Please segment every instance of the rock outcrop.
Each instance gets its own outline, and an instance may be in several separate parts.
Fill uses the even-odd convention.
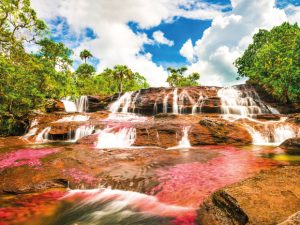
[[[280,148],[284,149],[288,154],[296,155],[300,155],[300,137],[296,138],[291,138],[284,141],[280,146]]]
[[[258,224],[262,225],[277,224],[287,220],[288,217],[300,210],[300,168],[296,166],[285,166],[287,167],[276,168],[276,169],[264,171],[257,175],[240,182],[221,189],[213,194],[203,203],[198,211],[199,220],[199,224],[204,225],[222,225],[245,224]]]

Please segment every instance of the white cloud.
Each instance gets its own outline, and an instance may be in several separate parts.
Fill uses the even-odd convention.
[[[289,5],[284,9],[288,17],[288,20],[292,23],[296,23],[300,24],[300,6],[296,6],[289,4],[291,5]]]
[[[143,48],[145,44],[153,42],[143,33],[136,33],[132,31],[128,25],[128,22],[136,22],[139,28],[150,28],[159,25],[162,21],[171,22],[176,17],[182,17],[200,19],[211,19],[220,14],[222,7],[215,5],[200,2],[196,0],[141,0],[137,1],[133,0],[125,0],[121,1],[117,0],[53,0],[49,1],[45,0],[32,0],[33,7],[37,12],[39,16],[45,19],[52,19],[58,16],[65,18],[73,31],[78,34],[86,27],[91,27],[98,38],[91,40],[87,39],[82,42],[79,47],[75,49],[75,54],[74,58],[78,59],[79,51],[85,48],[89,49],[100,62],[98,69],[99,72],[106,67],[111,67],[117,64],[125,64],[144,75],[152,86],[157,86],[166,85],[165,81],[168,73],[162,67],[154,63],[151,56]],[[167,40],[161,33],[156,33],[155,38],[163,44],[171,45],[172,41]]]
[[[193,62],[194,56],[194,52],[193,45],[191,39],[188,39],[183,45],[181,49],[180,50],[180,54],[184,57],[190,62]]]
[[[167,39],[164,35],[165,35],[162,31],[158,30],[158,31],[153,32],[152,36],[154,40],[156,43],[165,45],[172,46],[174,45],[174,42],[171,40]]]
[[[274,26],[279,25],[285,21],[300,18],[298,8],[291,7],[290,10],[294,12],[289,15],[286,14],[285,10],[276,8],[275,5],[275,0],[262,0],[258,1],[240,0],[232,0],[233,10],[218,16],[213,19],[211,27],[206,29],[201,39],[198,40],[193,48],[193,58],[191,55],[191,46],[188,47],[188,53],[183,54],[182,51],[187,49],[187,43],[184,44],[180,52],[183,55],[189,60],[196,57],[196,61],[189,66],[189,72],[195,71],[200,72],[201,76],[200,82],[203,84],[219,84],[228,85],[237,83],[236,79],[237,75],[236,69],[233,64],[236,58],[238,58],[252,41],[252,36],[260,29],[270,29]]]

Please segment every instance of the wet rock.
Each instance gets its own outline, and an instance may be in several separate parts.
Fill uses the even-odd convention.
[[[299,225],[300,223],[300,211],[296,213],[291,216],[285,221],[277,225]]]
[[[280,146],[280,148],[284,149],[288,154],[296,155],[300,155],[300,137],[296,138],[291,138],[284,141]]]
[[[192,146],[203,145],[208,144],[206,145],[217,144],[231,144],[240,145],[251,144],[252,140],[251,136],[245,128],[236,123],[231,123],[225,120],[217,118],[204,118],[199,121],[199,123],[192,126],[189,133],[189,138]]]
[[[288,166],[264,171],[255,176],[238,183],[225,187],[214,193],[203,203],[198,211],[199,220],[199,224],[220,225],[245,224],[258,224],[262,225],[273,224],[277,224],[286,220],[291,215],[299,211],[300,209],[300,186],[299,182],[300,176],[300,168],[296,166]]]

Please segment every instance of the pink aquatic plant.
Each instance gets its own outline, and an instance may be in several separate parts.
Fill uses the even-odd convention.
[[[76,184],[83,182],[87,184],[92,184],[97,180],[94,177],[89,174],[87,174],[83,172],[82,171],[75,168],[70,168],[72,169],[65,169],[64,168],[63,173],[72,177],[75,183],[78,183]]]
[[[169,204],[176,204],[184,206],[195,207],[199,206],[199,204],[213,192],[218,189],[246,178],[262,169],[271,167],[277,163],[268,159],[260,158],[255,157],[252,152],[239,150],[233,147],[210,147],[212,152],[217,150],[220,155],[205,163],[194,162],[196,163],[179,164],[166,169],[159,169],[156,171],[160,184],[154,188],[150,193],[153,194],[160,200]]]
[[[15,167],[19,166],[26,165],[33,167],[39,166],[42,164],[41,163],[40,159],[50,154],[56,153],[59,150],[55,149],[21,149],[16,151],[10,152],[5,154],[0,157],[0,170],[2,170],[9,167]]]

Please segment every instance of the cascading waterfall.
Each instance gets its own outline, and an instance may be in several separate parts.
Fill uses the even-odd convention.
[[[63,102],[64,106],[66,112],[70,113],[72,112],[76,112],[77,110],[77,108],[75,102],[71,101],[71,98],[69,97],[65,97],[67,98],[64,98],[60,101]]]
[[[43,129],[37,136],[35,140],[37,142],[43,142],[49,139],[49,132],[51,131],[51,127],[47,127]]]
[[[89,135],[93,134],[95,130],[95,127],[92,125],[85,125],[78,127],[75,131],[74,137],[72,138],[70,133],[69,136],[70,141],[75,141],[79,140],[79,139]]]
[[[203,98],[202,94],[200,94],[198,99],[196,103],[193,105],[192,110],[192,114],[194,114],[198,113],[198,107],[199,109],[199,113],[201,113],[201,109],[203,104],[204,104],[204,96]]]
[[[188,137],[188,133],[190,129],[190,126],[187,126],[183,128],[183,135],[181,140],[180,140],[178,145],[174,147],[168,148],[169,149],[186,149],[191,148],[191,145]]]
[[[76,107],[76,111],[79,112],[87,112],[88,108],[88,97],[86,96],[81,96],[80,98],[75,100]]]
[[[118,100],[111,104],[110,108],[109,106],[109,111],[113,112],[111,113],[116,113],[120,111],[121,107],[122,109],[122,113],[128,113],[128,108],[130,107],[132,100],[132,96],[134,92],[127,92],[123,94]]]
[[[136,105],[136,103],[140,94],[140,91],[138,91],[135,95],[132,102],[133,107],[132,112],[135,113]]]
[[[293,138],[299,136],[300,132],[295,128],[294,128],[288,124],[276,123],[264,123],[260,129],[256,127],[255,127],[245,124],[245,126],[251,135],[253,140],[253,144],[256,145],[271,145],[277,146],[279,145],[286,140],[290,138]]]
[[[28,131],[25,135],[24,134],[22,138],[26,140],[27,140],[31,137],[32,137],[37,134],[38,129],[37,124],[38,126],[38,121],[39,120],[35,119],[31,121],[30,126]]]
[[[176,87],[173,92],[173,107],[172,105],[173,112],[174,114],[178,114],[178,90]]]
[[[157,114],[158,110],[157,107],[157,102],[155,102],[153,106],[153,114]]]
[[[298,135],[298,131],[297,131],[291,126],[283,120],[284,118],[279,121],[271,121],[263,122],[250,118],[254,115],[261,114],[280,114],[277,110],[269,106],[262,101],[257,93],[253,90],[238,90],[233,87],[228,88],[223,88],[218,91],[218,95],[221,99],[222,106],[221,109],[224,118],[234,122],[237,119],[243,118],[247,119],[242,122],[245,127],[251,135],[253,140],[253,144],[258,145],[279,145],[287,139],[295,137]],[[250,123],[246,122],[250,120]]]
[[[251,95],[245,92],[240,91],[233,87],[225,87],[227,88],[223,88],[218,91],[218,95],[221,99],[222,107],[221,105],[221,110],[222,114],[229,115],[236,115],[240,118],[245,118],[250,116],[254,114],[257,114],[270,113],[270,112],[266,106],[259,100],[261,99],[254,99],[257,94],[255,95]]]
[[[129,148],[134,142],[136,138],[136,129],[131,127],[125,127],[121,128],[117,127],[109,127],[109,126],[99,132],[97,145],[95,146],[98,148]]]
[[[167,113],[168,111],[168,102],[169,94],[165,95],[165,96],[163,100],[163,113]]]
[[[186,102],[186,98],[190,103],[191,105],[195,105],[195,101],[190,97],[189,93],[185,90],[184,90],[179,94],[178,98],[178,102],[179,114],[185,113],[184,112],[184,107]]]
[[[72,102],[71,97],[62,98],[64,99],[60,100],[63,102],[65,109],[65,111],[70,113],[75,112],[87,112],[88,108],[88,97],[86,96],[81,96],[79,99],[75,99],[75,101],[73,101]]]

